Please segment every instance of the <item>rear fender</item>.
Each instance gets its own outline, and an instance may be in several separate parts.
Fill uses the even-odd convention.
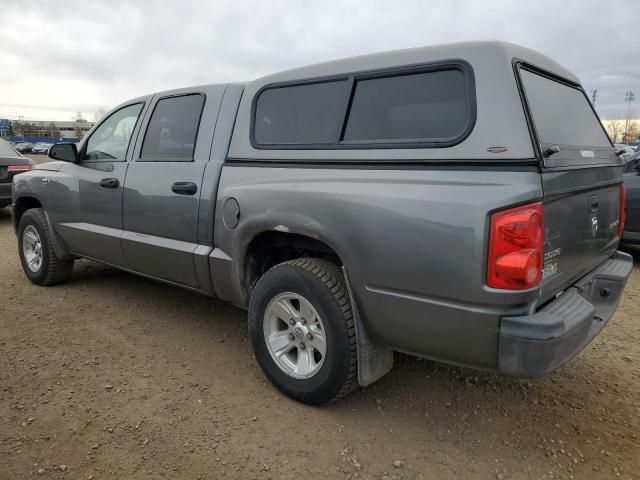
[[[305,236],[323,243],[333,250],[338,256],[344,265],[349,265],[348,260],[343,255],[348,255],[348,250],[341,247],[328,233],[327,229],[317,220],[307,216],[288,212],[280,217],[272,212],[260,212],[243,219],[242,223],[233,232],[225,232],[232,237],[232,241],[226,243],[232,248],[226,253],[232,260],[232,289],[234,293],[232,301],[239,305],[247,305],[249,297],[245,282],[245,271],[244,266],[249,245],[256,236],[262,233],[271,231]]]

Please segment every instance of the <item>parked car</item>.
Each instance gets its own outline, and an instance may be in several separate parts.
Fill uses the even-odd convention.
[[[48,153],[49,148],[54,144],[51,143],[43,142],[39,142],[34,145],[31,151],[31,153],[36,154],[44,154]]]
[[[529,49],[498,42],[473,42],[398,51],[340,60],[278,73],[244,84],[211,85],[168,91],[133,99],[115,108],[76,145],[57,144],[48,153],[55,160],[14,180],[14,222],[24,274],[35,284],[50,285],[69,279],[75,258],[84,257],[233,303],[248,310],[250,337],[258,363],[277,388],[299,401],[315,404],[333,400],[379,379],[391,369],[394,351],[526,378],[543,375],[567,363],[599,333],[613,314],[632,268],[632,257],[617,250],[624,222],[622,164],[577,78],[561,65]]]
[[[618,152],[622,152],[620,157],[624,158],[630,155],[632,155],[637,152],[636,151],[633,147],[625,144],[615,144],[615,148],[616,148]]]
[[[19,173],[32,170],[34,162],[30,159],[25,157],[15,150],[7,141],[0,139],[0,208],[4,208],[12,203],[12,181],[15,175]]]
[[[30,153],[33,147],[33,144],[28,142],[22,142],[15,145],[15,150],[21,153]]]
[[[626,195],[626,219],[625,226],[622,238],[623,242],[629,244],[640,244],[640,153],[635,153],[624,158],[624,183]]]

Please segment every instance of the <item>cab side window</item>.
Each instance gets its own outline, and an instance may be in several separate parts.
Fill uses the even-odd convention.
[[[194,153],[198,129],[205,99],[203,94],[191,94],[161,99],[157,102],[147,128],[140,156],[140,161],[192,161]]]
[[[125,107],[117,111],[107,118],[92,134],[87,143],[83,159],[89,161],[111,161],[115,160],[122,161],[126,160],[126,155],[132,134],[141,111],[144,105],[140,103]]]

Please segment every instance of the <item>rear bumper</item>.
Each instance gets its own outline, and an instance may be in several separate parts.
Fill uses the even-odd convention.
[[[622,242],[626,243],[639,244],[640,244],[640,233],[636,232],[624,231],[622,237]]]
[[[627,254],[619,251],[609,259],[569,288],[561,295],[534,314],[520,317],[505,317],[501,319],[498,362],[499,370],[506,375],[523,378],[538,377],[554,370],[565,364],[584,348],[605,326],[617,308],[623,289],[633,268],[633,258]]]

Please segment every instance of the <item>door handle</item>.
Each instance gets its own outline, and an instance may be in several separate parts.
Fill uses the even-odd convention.
[[[174,193],[185,195],[194,195],[197,191],[197,185],[192,182],[174,182],[171,188]]]
[[[106,188],[113,189],[118,188],[119,184],[119,180],[116,178],[105,178],[100,181],[99,184],[101,187]]]

